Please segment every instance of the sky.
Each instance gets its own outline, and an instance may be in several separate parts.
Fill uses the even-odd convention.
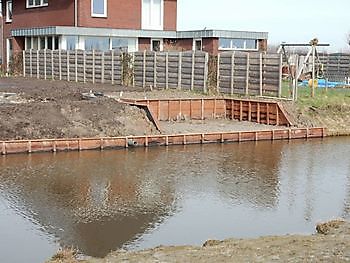
[[[246,30],[251,31],[262,31],[270,33],[268,43],[277,45],[284,41],[296,43],[307,43],[312,39],[317,37],[320,43],[330,43],[330,51],[350,51],[350,47],[347,44],[347,35],[350,34],[350,0],[255,0],[178,0],[178,30],[205,29]]]

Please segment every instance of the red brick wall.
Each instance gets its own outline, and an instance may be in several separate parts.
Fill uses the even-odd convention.
[[[125,0],[121,1],[111,0],[107,0],[107,18],[101,18],[91,17],[91,0],[79,0],[79,8],[78,25],[82,27],[101,27],[108,28],[131,29],[141,29],[141,0]]]
[[[150,50],[151,50],[151,39],[149,38],[140,38],[139,37],[138,42],[139,51]]]
[[[27,28],[34,27],[59,26],[74,26],[74,1],[68,0],[59,0],[49,1],[49,6],[45,7],[33,8],[26,8],[26,0],[18,0],[13,2],[13,19],[11,23],[5,23],[6,18],[3,16],[4,26],[3,50],[4,58],[4,63],[6,63],[6,39],[11,37],[11,29]],[[17,38],[13,40],[14,53],[22,50],[24,46],[24,38]],[[6,14],[6,5],[4,0],[3,3],[3,14]]]
[[[192,50],[193,43],[193,39],[179,39],[175,40],[165,39],[164,42],[164,51],[185,51]]]
[[[107,9],[107,17],[101,18],[91,17],[91,0],[79,0],[79,15],[78,19],[80,27],[102,27],[107,28],[130,29],[141,29],[142,19],[142,0],[126,0],[120,1],[112,0],[108,0]],[[177,24],[177,0],[164,0],[164,30],[176,30]]]
[[[177,0],[164,0],[164,30],[177,30]]]
[[[203,51],[205,51],[211,54],[216,55],[218,54],[219,43],[219,39],[217,38],[203,38],[202,41],[202,45]]]

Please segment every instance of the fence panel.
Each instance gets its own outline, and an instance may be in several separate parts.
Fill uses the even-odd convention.
[[[172,89],[176,88],[188,90],[193,90],[206,92],[208,60],[208,54],[205,52],[157,52],[146,51],[142,52],[138,52],[134,53],[134,82],[135,86],[148,87],[166,89]]]
[[[319,54],[319,58],[321,63],[323,64],[324,76],[326,78],[330,81],[343,82],[347,80],[350,76],[350,54],[342,53],[335,53],[333,54]]]
[[[277,54],[268,54],[253,52],[250,53],[246,52],[225,52],[218,55],[217,83],[217,88],[220,93],[231,94],[253,95],[266,96],[280,96],[281,88],[281,56]]]
[[[160,89],[179,89],[203,92],[207,92],[208,74],[217,76],[217,92],[224,94],[234,94],[268,96],[280,96],[281,86],[281,56],[276,54],[265,54],[254,52],[249,53],[237,52],[227,52],[219,54],[217,58],[217,68],[209,70],[209,55],[205,52],[156,52],[146,51],[127,54],[113,51],[103,52],[99,51],[65,50],[42,50],[36,51],[28,50],[24,52],[24,69],[25,75],[44,79],[63,80],[79,82],[106,83],[122,85],[127,84],[145,88]]]
[[[26,50],[23,55],[25,59],[24,65],[24,75],[44,79],[63,80],[79,82],[108,83],[122,85],[122,53],[113,51],[103,52],[75,50],[71,51],[61,50]]]

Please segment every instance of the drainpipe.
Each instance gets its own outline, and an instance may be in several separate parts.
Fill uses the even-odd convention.
[[[78,25],[78,0],[73,0],[75,1],[74,4],[74,26],[77,27]]]

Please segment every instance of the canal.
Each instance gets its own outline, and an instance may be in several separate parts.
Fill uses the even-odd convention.
[[[12,155],[0,157],[0,262],[44,262],[62,246],[75,247],[84,255],[102,257],[111,251],[119,248],[130,249],[142,249],[162,245],[202,244],[207,239],[239,238],[289,234],[312,234],[317,222],[339,217],[350,219],[350,137],[309,140],[249,142],[242,143],[143,148],[124,150],[73,152],[52,154]]]

